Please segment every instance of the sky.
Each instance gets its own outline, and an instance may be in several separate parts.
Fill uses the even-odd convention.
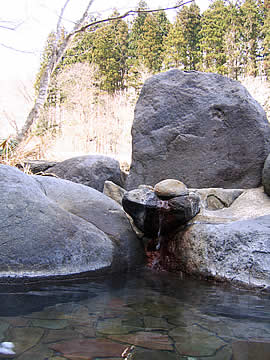
[[[41,56],[47,37],[50,32],[55,30],[59,14],[66,0],[0,0],[0,79],[1,83],[0,92],[0,132],[1,130],[1,124],[8,113],[11,117],[15,117],[17,122],[22,122],[26,112],[31,104],[26,104],[28,96],[32,94],[26,94],[26,89],[30,89],[39,67]],[[106,17],[112,12],[112,8],[117,7],[122,12],[135,8],[139,0],[118,0],[114,2],[106,0],[95,0],[89,11],[102,17]],[[63,24],[65,28],[71,30],[76,20],[80,19],[85,8],[90,0],[71,0],[65,10]],[[173,6],[176,4],[176,0],[146,0],[149,7],[153,8]],[[195,0],[203,12],[208,6],[209,0]],[[172,19],[176,12],[172,10],[166,13]],[[9,27],[16,27],[15,30],[4,29],[1,25]],[[17,108],[20,109],[24,108],[19,116]]]

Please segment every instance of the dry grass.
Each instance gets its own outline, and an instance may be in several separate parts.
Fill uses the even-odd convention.
[[[40,124],[45,123],[50,130],[42,134],[44,146],[40,143],[40,156],[49,160],[61,160],[83,154],[92,154],[97,153],[111,156],[125,162],[130,162],[131,154],[131,128],[136,97],[135,92],[120,92],[116,94],[110,95],[99,90],[95,78],[95,68],[87,64],[76,64],[67,69],[58,76],[56,87],[64,89],[64,93],[61,94],[65,101],[58,105],[49,107],[43,114],[41,118]],[[37,133],[39,129],[37,126],[33,131]]]
[[[59,131],[56,137],[50,141],[46,150],[46,159],[62,160],[75,154],[98,153],[112,156],[117,158],[121,157],[127,160],[131,158],[131,136],[130,131],[133,118],[133,110],[134,106],[129,100],[126,94],[118,94],[113,96],[105,95],[101,96],[101,104],[94,104],[91,110],[85,109],[90,105],[88,104],[84,107],[79,107],[71,109],[62,108],[60,122]]]
[[[0,157],[0,163],[6,165],[15,166],[20,165],[20,169],[21,167],[25,173],[30,173],[30,168],[25,163],[26,159],[38,159],[40,155],[40,150],[42,139],[33,136],[29,136],[27,139],[14,149],[13,145],[10,137],[0,144],[0,149],[2,153]]]

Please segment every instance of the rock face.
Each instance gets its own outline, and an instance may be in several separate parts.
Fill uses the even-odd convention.
[[[262,180],[264,188],[265,193],[269,195],[270,197],[270,154],[269,154],[265,162],[263,170]]]
[[[270,349],[270,344],[269,340],[262,341],[258,340],[242,341],[244,340],[240,341],[237,341],[232,343],[233,356],[233,359],[237,360],[250,359],[255,359],[257,358],[261,360],[267,360],[269,359]]]
[[[270,289],[270,201],[268,196],[264,193],[262,188],[243,190],[241,194],[232,201],[229,206],[221,209],[209,209],[206,202],[202,201],[202,207],[200,213],[192,219],[184,230],[177,233],[168,246],[168,250],[174,260],[168,266],[170,270],[178,270],[198,276],[202,276],[206,278],[213,278],[247,286],[266,288]],[[230,190],[215,189],[223,204],[228,197],[234,197],[235,190],[231,190],[232,194],[227,193]],[[213,189],[199,189],[200,197],[206,199],[208,195],[213,193]]]
[[[223,188],[253,188],[261,185],[261,175],[264,162],[270,150],[270,128],[264,111],[240,83],[217,74],[205,73],[193,71],[185,72],[177,70],[171,70],[167,72],[156,75],[146,81],[135,108],[135,116],[132,131],[132,141],[133,151],[131,168],[126,187],[129,190],[136,188],[141,184],[153,185],[159,181],[169,178],[180,179],[190,188],[218,187]]]
[[[56,164],[56,165],[49,168],[45,173],[50,173],[55,175],[63,179],[69,180],[73,182],[82,184],[93,188],[101,192],[103,191],[104,183],[107,180],[111,181],[120,186],[123,187],[124,180],[124,176],[121,172],[118,160],[105,156],[99,155],[88,155],[86,156],[75,157]]]
[[[228,223],[226,224],[197,224],[186,230],[182,235],[180,240],[181,244],[179,256],[179,260],[183,262],[186,271],[195,275],[210,277],[227,280],[237,283],[243,283],[247,285],[265,286],[270,287],[270,214],[259,218]]]
[[[117,185],[110,181],[105,181],[103,191],[104,194],[111,198],[115,201],[121,205],[122,205],[122,199],[126,191],[121,187]]]
[[[245,190],[237,189],[229,189],[213,188],[209,188],[207,189],[197,189],[193,191],[196,191],[200,196],[202,205],[205,209],[210,210],[217,210],[225,208],[229,208],[233,203],[244,191]]]
[[[51,177],[29,176],[14,168],[8,166],[0,165],[0,183],[1,203],[0,217],[1,251],[0,278],[41,278],[78,275],[83,273],[92,274],[120,271],[125,271],[142,263],[144,258],[142,246],[136,236],[131,229],[128,219],[120,206],[116,202],[94,189],[68,181]]]

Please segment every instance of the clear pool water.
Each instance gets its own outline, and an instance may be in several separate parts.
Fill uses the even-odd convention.
[[[29,288],[0,288],[0,342],[13,342],[15,355],[2,355],[0,346],[0,358],[11,358],[25,360],[103,359],[116,360],[124,359],[143,360],[186,360],[201,359],[232,360],[232,343],[242,340],[270,341],[270,296],[189,279],[181,279],[175,275],[164,273],[157,273],[144,269],[133,274],[115,275],[109,279],[67,282],[62,284],[41,285]]]

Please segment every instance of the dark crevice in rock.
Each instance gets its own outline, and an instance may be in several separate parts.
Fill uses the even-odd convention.
[[[229,206],[218,197],[212,194],[210,194],[209,196],[208,194],[206,201],[208,210],[217,210],[221,209],[225,207],[227,207]]]
[[[125,193],[122,200],[123,208],[133,220],[135,225],[145,234],[145,251],[148,258],[148,266],[158,270],[169,268],[171,262],[176,262],[173,252],[169,251],[169,244],[174,235],[192,219],[200,211],[200,197],[196,194],[192,192],[188,192],[187,188],[180,181],[169,179],[156,185],[155,188],[147,187],[143,187]],[[178,186],[178,193],[174,186],[169,186],[173,184]]]

